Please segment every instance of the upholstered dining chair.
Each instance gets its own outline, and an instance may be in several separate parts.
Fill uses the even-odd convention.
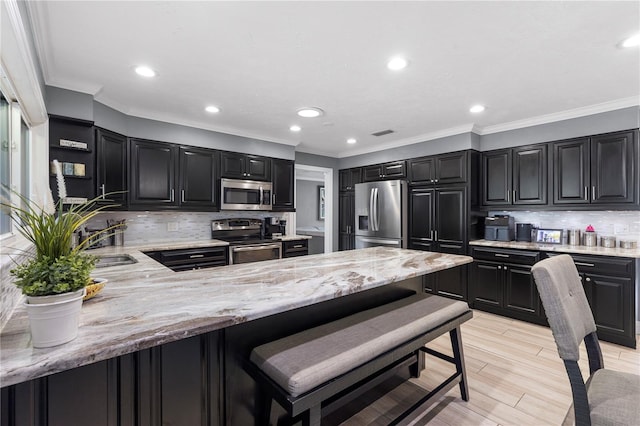
[[[579,275],[572,258],[568,255],[558,255],[538,262],[533,266],[532,271],[557,347],[559,355],[563,361],[569,378],[573,397],[573,405],[576,425],[640,425],[640,376],[633,374],[604,369],[602,354],[596,332],[596,326]],[[585,383],[578,363],[580,354],[579,346],[584,339],[589,363],[590,376]]]

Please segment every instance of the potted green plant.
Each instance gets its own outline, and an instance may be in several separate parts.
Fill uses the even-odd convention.
[[[89,243],[89,238],[74,244],[74,234],[89,221],[108,206],[98,206],[99,197],[80,204],[65,205],[66,189],[59,163],[54,160],[58,182],[58,192],[59,198],[56,204],[51,201],[48,208],[39,206],[31,200],[19,194],[12,192],[20,201],[20,205],[4,202],[0,203],[15,223],[17,231],[34,245],[34,254],[32,258],[18,265],[9,272],[16,278],[14,282],[26,297],[25,305],[29,317],[33,347],[46,347],[55,346],[73,340],[77,335],[80,310],[85,292],[85,286],[91,282],[90,275],[96,263],[97,258],[84,252]],[[106,232],[102,238],[109,237]]]

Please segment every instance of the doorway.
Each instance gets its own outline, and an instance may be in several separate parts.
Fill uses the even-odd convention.
[[[296,234],[312,236],[309,244],[309,254],[328,253],[333,252],[333,169],[314,166],[295,164],[295,205],[296,209],[295,230]]]

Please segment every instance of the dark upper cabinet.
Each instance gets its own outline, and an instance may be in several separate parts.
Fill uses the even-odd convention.
[[[294,177],[295,169],[294,162],[290,160],[276,159],[272,159],[272,176],[273,190],[272,211],[294,211]]]
[[[221,152],[220,157],[221,167],[220,174],[222,178],[243,179],[265,181],[271,180],[271,160],[270,158],[231,152]]]
[[[50,116],[49,123],[49,161],[58,160],[65,178],[65,183],[67,191],[67,197],[93,199],[96,195],[95,168],[95,144],[93,122],[64,117]],[[53,169],[50,174],[50,186],[55,202],[58,197],[57,182]]]
[[[486,206],[511,204],[511,193],[512,189],[511,185],[512,169],[512,153],[511,149],[500,150],[482,153],[482,180],[483,186],[482,190],[483,204]]]
[[[634,170],[635,147],[633,130],[591,137],[591,177],[592,195],[591,202],[600,204],[623,203],[633,203],[635,199],[634,192],[636,184],[634,179],[636,174]]]
[[[101,128],[96,128],[96,188],[98,196],[101,196],[110,202],[126,206],[128,197],[127,192],[128,188],[127,175],[127,137]]]
[[[374,181],[396,179],[406,178],[406,162],[402,160],[377,165],[367,166],[363,168],[364,182]]]
[[[547,204],[547,145],[537,145],[530,147],[513,148],[513,169],[512,186],[513,190],[512,199],[513,204]]]
[[[636,202],[638,188],[637,177],[637,160],[633,161],[638,156],[637,131],[622,131],[608,134],[551,143],[553,158],[553,201],[555,205],[577,204],[581,205],[592,204],[614,205],[621,204],[631,204]]]
[[[487,206],[500,205],[542,205],[547,204],[547,147],[543,144],[492,151],[482,153],[482,161],[483,205]]]
[[[184,207],[196,207],[208,210],[218,208],[218,187],[217,183],[218,163],[217,152],[212,150],[195,148],[182,146],[179,153],[180,161],[180,183],[179,187],[180,205]]]
[[[458,152],[408,160],[408,176],[411,183],[420,184],[436,184],[463,183],[467,181],[467,172],[468,154],[465,150],[464,152]]]
[[[572,140],[552,143],[551,145],[553,160],[553,204],[581,204],[589,202],[590,170],[590,165],[589,161],[590,155],[588,138],[581,138]]]
[[[136,139],[132,139],[130,143],[130,205],[152,205],[169,207],[178,205],[180,198],[176,196],[177,182],[177,169],[179,150],[177,145]]]
[[[355,189],[355,184],[362,182],[362,168],[353,168],[349,169],[339,170],[339,191],[350,191]]]

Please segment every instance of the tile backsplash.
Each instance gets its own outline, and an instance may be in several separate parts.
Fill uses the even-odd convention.
[[[104,229],[107,225],[107,219],[116,220],[126,219],[125,245],[131,245],[171,240],[179,241],[211,239],[211,220],[225,218],[263,218],[267,216],[276,217],[287,220],[287,234],[292,234],[293,230],[289,216],[295,213],[261,212],[242,211],[238,212],[149,212],[145,211],[137,212],[126,211],[128,212],[106,212],[102,213],[88,224],[88,229]]]
[[[584,231],[588,225],[592,225],[597,233],[601,235],[623,237],[640,241],[640,211],[542,211],[538,212],[530,211],[491,211],[489,215],[504,214],[508,214],[514,217],[515,223],[530,223],[537,227],[563,229],[579,229]]]

